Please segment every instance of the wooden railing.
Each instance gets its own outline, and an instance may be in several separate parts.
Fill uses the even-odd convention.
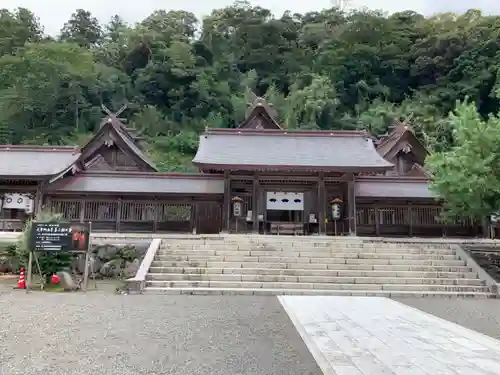
[[[65,219],[74,222],[92,222],[93,230],[125,232],[191,232],[194,224],[193,210],[194,206],[188,203],[177,203],[157,201],[145,201],[109,200],[91,200],[51,199],[49,206],[50,211],[62,214]]]
[[[481,225],[468,218],[457,218],[451,222],[445,222],[441,216],[443,208],[439,206],[365,206],[361,205],[356,208],[357,231],[359,235],[369,235],[378,236],[382,235],[409,236],[429,236],[433,237],[444,236],[475,236],[481,234]]]

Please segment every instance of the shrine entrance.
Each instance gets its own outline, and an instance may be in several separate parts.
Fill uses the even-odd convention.
[[[265,216],[266,232],[279,235],[281,234],[290,235],[302,235],[306,234],[304,211],[304,192],[266,192],[265,196],[266,202],[266,212]]]

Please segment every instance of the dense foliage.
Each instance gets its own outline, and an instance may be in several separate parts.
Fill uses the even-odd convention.
[[[447,116],[459,101],[469,98],[470,110],[478,115],[470,121],[489,127],[498,124],[498,120],[485,121],[500,109],[500,98],[495,94],[500,88],[500,16],[485,16],[474,9],[462,15],[442,14],[427,18],[410,10],[390,15],[368,10],[344,12],[336,8],[304,14],[272,15],[269,10],[239,2],[214,12],[200,22],[189,12],[157,10],[137,25],[127,25],[116,15],[105,25],[100,25],[88,11],[77,10],[55,38],[45,35],[34,14],[26,9],[0,11],[0,142],[65,144],[79,143],[94,131],[102,116],[101,103],[116,111],[123,103],[130,103],[125,115],[129,125],[135,127],[149,142],[151,155],[163,170],[186,170],[197,147],[197,135],[206,127],[233,127],[244,118],[246,108],[254,93],[267,98],[279,112],[280,122],[290,128],[325,129],[366,129],[379,134],[384,133],[393,119],[398,118],[411,123],[427,146],[435,152],[446,151],[456,144],[454,126],[460,122]],[[460,110],[456,116],[473,116]]]

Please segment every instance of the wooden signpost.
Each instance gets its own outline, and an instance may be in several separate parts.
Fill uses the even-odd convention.
[[[73,224],[65,222],[44,222],[32,221],[29,258],[28,263],[26,292],[28,292],[31,285],[33,259],[42,278],[43,277],[37,255],[38,252],[61,252],[80,253],[85,254],[85,263],[83,283],[83,290],[87,290],[89,268],[91,223],[81,223]]]

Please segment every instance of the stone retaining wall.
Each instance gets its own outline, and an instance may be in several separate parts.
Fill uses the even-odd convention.
[[[463,248],[469,253],[476,263],[492,277],[496,282],[500,282],[500,248],[493,246],[477,246],[464,246]]]
[[[151,241],[146,239],[132,239],[94,238],[91,245],[92,249],[90,259],[90,276],[97,279],[104,278],[124,278],[133,277],[137,271]],[[0,242],[0,274],[4,273],[15,273],[19,271],[19,262],[14,258],[10,256],[6,248],[16,241]],[[72,271],[83,274],[85,263],[85,256],[80,254],[75,256],[72,266]]]

